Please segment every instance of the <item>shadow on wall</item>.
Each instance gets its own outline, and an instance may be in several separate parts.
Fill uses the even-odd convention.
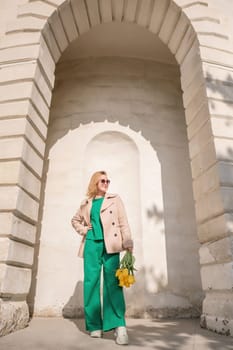
[[[164,218],[164,216],[163,211],[159,210],[156,205],[155,203],[152,207],[147,209],[147,213],[148,219],[152,219],[155,220],[155,223],[162,221]]]
[[[192,194],[191,171],[189,163],[187,148],[179,151],[181,157],[177,157],[177,150],[169,149],[169,152],[163,147],[156,146],[156,150],[161,166],[161,178],[163,205],[163,211],[154,203],[146,210],[147,221],[151,228],[151,232],[154,231],[154,236],[164,240],[165,250],[166,268],[160,269],[156,266],[148,266],[144,272],[147,283],[153,287],[145,289],[145,299],[148,306],[146,312],[152,317],[199,317],[201,313],[201,308],[204,295],[201,288],[200,269],[198,253],[199,246],[196,227],[194,203]],[[156,239],[151,236],[154,241]]]
[[[82,318],[84,317],[83,302],[83,282],[81,281],[79,281],[76,286],[73,294],[65,305],[62,310],[62,314],[64,318],[68,318],[73,319],[78,318],[76,319]]]
[[[233,113],[233,76],[228,73],[225,77],[221,76],[216,78],[209,72],[207,72],[206,77],[207,82],[206,84],[211,96],[209,104],[211,112],[213,116],[213,124],[214,136],[218,137],[215,147],[216,147],[217,159],[223,164],[219,163],[220,184],[221,186],[232,187],[233,172],[233,168],[232,164],[233,160],[233,117],[232,119]],[[225,210],[232,213],[232,206],[228,200],[224,200],[224,205],[230,205],[230,207],[225,209]],[[221,69],[219,69],[220,74],[222,74]],[[233,217],[230,222],[233,223]]]
[[[232,117],[233,111],[232,105],[233,97],[233,78],[229,73],[224,79],[224,81],[219,80],[214,78],[212,74],[207,73],[206,77],[207,81],[207,87],[213,94],[213,96],[210,100],[210,106],[213,110],[212,114],[216,117],[223,118],[223,120],[225,116],[225,126],[228,128],[233,129],[233,121]],[[233,161],[233,147],[227,147],[227,153],[224,155],[219,153],[219,160]],[[218,106],[219,102],[219,94],[222,98],[220,100],[224,105],[221,104],[220,107]],[[227,137],[229,135],[219,134],[215,135],[221,137]],[[232,140],[233,130],[230,135]],[[219,128],[219,133],[222,130]],[[233,142],[230,139],[229,142]],[[221,112],[219,115],[219,110]],[[216,134],[216,129],[214,133]]]
[[[226,102],[232,103],[233,81],[233,79],[229,73],[224,79],[224,81],[221,81],[217,79],[214,79],[213,75],[208,72],[206,76],[207,82],[207,88],[213,92],[218,94],[222,96],[223,100]],[[211,107],[216,108],[217,99],[213,98],[210,103],[211,103]]]
[[[156,274],[154,267],[148,268],[142,267],[135,272],[136,283],[128,289],[124,290],[126,302],[126,317],[133,318],[168,319],[195,318],[199,318],[201,313],[203,294],[200,290],[194,290],[192,296],[192,291],[188,291],[185,295],[185,290],[182,291],[176,294],[173,287],[168,284],[166,277],[162,274]],[[150,291],[144,284],[142,286],[141,281],[145,281],[145,276],[157,287],[155,292]]]

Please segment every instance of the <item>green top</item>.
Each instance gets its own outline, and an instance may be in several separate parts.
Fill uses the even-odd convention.
[[[101,221],[100,216],[100,211],[104,198],[105,197],[100,197],[102,198],[93,199],[92,202],[92,206],[90,216],[91,223],[92,225],[92,229],[87,232],[87,237],[85,238],[92,240],[102,240],[103,238],[103,230]]]

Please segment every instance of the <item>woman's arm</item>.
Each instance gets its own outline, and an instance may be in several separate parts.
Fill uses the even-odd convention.
[[[73,217],[71,221],[72,226],[73,226],[77,233],[78,233],[83,236],[87,234],[87,232],[91,227],[85,223],[84,216],[82,214],[82,208],[80,207],[79,209]]]
[[[133,250],[133,241],[131,237],[131,231],[129,225],[125,208],[123,203],[120,197],[119,196],[117,197],[118,201],[118,217],[121,234],[122,234],[123,248],[132,252]]]

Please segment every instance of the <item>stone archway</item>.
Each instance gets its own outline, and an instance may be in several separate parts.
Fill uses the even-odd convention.
[[[28,323],[26,297],[30,286],[33,249],[40,197],[40,184],[42,169],[55,67],[57,61],[70,42],[95,25],[110,21],[129,21],[147,28],[161,39],[173,53],[180,67],[191,163],[199,240],[203,244],[200,250],[202,283],[206,296],[203,306],[203,326],[232,334],[233,311],[232,298],[228,296],[232,286],[232,253],[230,249],[232,228],[232,181],[230,177],[232,170],[231,135],[226,125],[232,112],[231,86],[227,82],[232,79],[232,52],[219,15],[209,7],[209,1],[170,1],[166,0],[142,1],[95,1],[85,0],[59,1],[48,2],[40,1],[32,1],[20,7],[17,20],[10,24],[2,45],[1,56],[1,81],[5,83],[1,88],[1,98],[0,113],[3,132],[1,142],[2,177],[1,228],[3,247],[1,274],[1,308],[5,314],[6,322],[3,326],[3,334]],[[222,328],[222,320],[227,320]]]
[[[200,316],[200,308],[202,299],[199,261],[190,165],[188,154],[188,146],[178,66],[140,59],[121,57],[97,57],[74,59],[70,50],[66,52],[71,60],[59,62],[56,68],[56,80],[51,107],[44,171],[44,201],[41,201],[41,227],[37,241],[40,246],[37,264],[33,268],[32,291],[28,300],[35,316],[55,316],[68,315],[79,316],[83,309],[80,300],[80,287],[83,281],[82,264],[76,256],[76,247],[79,239],[70,225],[70,217],[77,207],[77,203],[85,194],[85,189],[91,172],[96,168],[107,169],[111,181],[110,192],[118,192],[125,203],[135,243],[135,253],[137,261],[137,283],[127,296],[127,315],[136,316],[157,315],[161,317],[172,316]],[[98,27],[98,35],[107,29],[110,33],[112,23]],[[88,35],[99,37],[91,30],[85,38],[90,48],[93,44]],[[126,37],[127,26],[121,24],[122,28],[117,27],[119,32],[124,28]],[[140,30],[135,28],[135,38],[139,37]],[[133,141],[137,146],[137,152],[133,152]],[[54,216],[56,210],[56,221],[51,220]],[[130,139],[118,135],[129,135]],[[74,48],[80,44],[76,40]],[[135,153],[140,160],[135,160]],[[116,37],[113,32],[110,37]],[[100,47],[105,47],[101,41]],[[62,312],[64,303],[66,309]],[[94,137],[91,143],[90,137]]]

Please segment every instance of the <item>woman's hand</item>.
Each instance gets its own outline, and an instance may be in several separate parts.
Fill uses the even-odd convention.
[[[131,253],[133,253],[133,247],[129,247],[125,250]]]
[[[87,228],[88,226],[88,230],[91,230],[92,229],[92,225],[90,224],[88,224]]]

